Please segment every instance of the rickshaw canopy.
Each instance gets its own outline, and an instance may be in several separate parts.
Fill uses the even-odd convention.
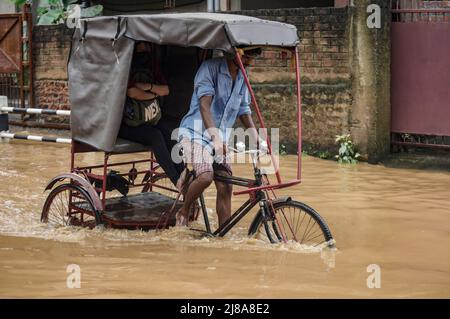
[[[295,47],[299,42],[296,27],[288,24],[239,15],[202,13],[182,13],[176,14],[136,15],[113,16],[82,19],[74,34],[68,68],[71,109],[71,124],[72,138],[77,141],[107,152],[113,152],[121,123],[135,41],[146,41],[160,45],[169,45],[185,47],[196,47],[204,49],[216,49],[232,53],[235,47],[258,46]]]

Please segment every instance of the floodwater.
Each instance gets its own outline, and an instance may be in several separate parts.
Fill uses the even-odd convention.
[[[272,245],[245,236],[251,218],[246,218],[229,235],[221,239],[200,238],[196,233],[180,227],[161,232],[151,232],[116,230],[90,230],[71,227],[51,229],[39,222],[40,213],[45,196],[43,189],[52,177],[69,169],[70,146],[21,141],[0,141],[0,297],[134,297],[157,298],[310,298],[322,297],[355,298],[407,297],[450,297],[450,173],[387,168],[363,163],[356,165],[343,165],[306,156],[303,159],[303,183],[279,193],[307,203],[321,213],[331,229],[337,244],[337,250],[319,250],[287,244]],[[66,283],[68,276],[67,267],[72,264],[79,265],[81,273],[81,288],[69,289]],[[282,173],[287,181],[295,176],[295,157],[287,156],[281,159]],[[87,163],[101,162],[101,154],[84,154],[79,159]],[[236,175],[245,175],[250,170],[247,165],[234,166]],[[208,207],[214,208],[214,193],[211,189],[206,195]],[[234,209],[246,199],[236,195],[233,200]],[[368,288],[368,276],[370,283],[380,283],[379,288]],[[379,273],[368,272],[368,267],[379,269]]]

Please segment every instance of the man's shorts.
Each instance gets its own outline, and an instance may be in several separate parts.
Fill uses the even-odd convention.
[[[196,176],[198,176],[206,172],[213,172],[232,175],[232,171],[230,163],[230,160],[228,156],[221,158],[219,163],[216,157],[216,162],[214,162],[214,158],[209,149],[201,144],[192,141],[188,139],[184,139],[180,142],[183,149],[183,154],[184,160],[186,164],[191,164]]]

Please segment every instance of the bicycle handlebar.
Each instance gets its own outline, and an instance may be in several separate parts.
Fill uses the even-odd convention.
[[[227,146],[227,148],[235,153],[240,154],[254,154],[263,153],[263,151],[261,150],[255,149],[257,150],[247,150],[241,151],[237,149],[230,146]]]
[[[242,142],[236,143],[240,145],[237,145],[237,148],[235,148],[230,145],[227,145],[227,148],[232,151],[239,154],[263,154],[268,154],[268,151],[267,144],[265,141],[261,141],[260,144],[261,145],[263,146],[263,149],[245,150],[245,144]],[[242,149],[240,150],[241,149],[237,149],[240,148]]]

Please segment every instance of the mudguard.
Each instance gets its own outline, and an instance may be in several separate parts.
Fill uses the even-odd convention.
[[[103,206],[101,201],[92,185],[84,178],[74,173],[64,173],[66,174],[61,174],[53,178],[47,185],[44,191],[46,191],[52,189],[55,184],[65,179],[70,179],[76,182],[82,186],[88,193],[91,198],[94,205],[94,207],[98,212],[102,212],[103,210]]]
[[[285,202],[291,201],[293,199],[289,196],[287,197],[283,197],[277,198],[273,200],[272,201],[273,205],[274,204]]]

